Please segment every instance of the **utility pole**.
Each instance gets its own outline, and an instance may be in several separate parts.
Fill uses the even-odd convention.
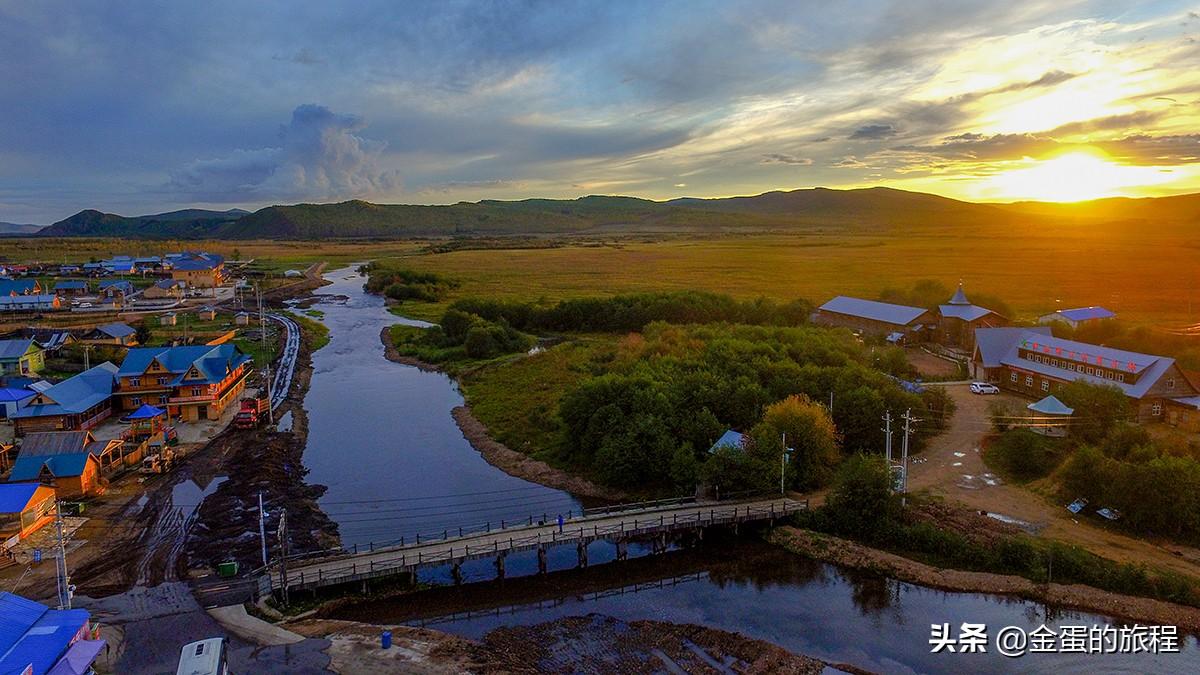
[[[282,591],[282,599],[285,607],[289,605],[289,599],[287,569],[287,557],[288,553],[287,538],[287,513],[285,508],[281,512],[277,534],[280,544],[281,555],[280,560],[280,575]]]
[[[56,561],[56,575],[59,609],[71,609],[72,590],[67,572],[64,531],[61,501],[56,500],[55,507],[57,549],[55,557]]]
[[[885,457],[890,469],[892,458],[892,434],[891,425],[892,419],[890,414],[890,410],[887,410],[883,418],[885,422],[885,428],[883,430],[885,434]]]
[[[908,460],[909,440],[912,430],[911,425],[922,420],[911,416],[911,409],[908,409],[902,417],[904,421],[904,436],[902,454],[902,467],[901,471],[902,479],[902,506],[906,505],[906,500],[908,484]]]
[[[261,546],[262,563],[265,569],[268,563],[268,554],[267,545],[265,537],[265,513],[263,503],[263,496],[261,490],[258,494],[259,516],[259,530]]]
[[[84,359],[84,371],[90,369],[90,352],[92,348],[92,345],[83,345]]]
[[[781,433],[781,441],[782,445],[781,458],[780,483],[780,488],[781,496],[785,494],[785,480],[786,462],[787,454],[786,433]]]

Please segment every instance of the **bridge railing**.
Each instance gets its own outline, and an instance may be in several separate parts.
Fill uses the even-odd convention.
[[[807,509],[807,501],[755,506],[751,505],[719,506],[687,513],[663,514],[658,517],[635,518],[608,525],[586,525],[524,535],[516,534],[505,540],[501,537],[492,539],[490,543],[471,544],[465,541],[460,549],[452,543],[447,549],[427,551],[409,549],[399,555],[381,559],[373,557],[363,560],[350,557],[341,565],[332,568],[329,563],[320,561],[288,571],[288,586],[325,585],[339,583],[388,572],[439,565],[487,555],[503,556],[509,552],[542,546],[573,542],[583,543],[619,535],[632,535],[756,519],[781,517]],[[428,546],[434,546],[447,540],[429,542]]]

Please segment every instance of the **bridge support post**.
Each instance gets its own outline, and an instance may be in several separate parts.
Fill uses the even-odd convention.
[[[461,564],[456,562],[453,565],[451,570],[453,579],[454,585],[462,585],[463,579],[461,568]]]
[[[501,580],[505,578],[505,555],[502,554],[496,557],[495,565],[497,570],[497,578]]]
[[[578,568],[585,568],[588,566],[587,547],[586,543],[581,541],[577,546],[578,564]]]
[[[617,561],[622,561],[627,560],[628,554],[628,543],[626,539],[619,539],[616,543],[617,550],[616,557]]]
[[[539,546],[537,550],[538,566],[538,574],[547,574],[547,554],[545,546]]]

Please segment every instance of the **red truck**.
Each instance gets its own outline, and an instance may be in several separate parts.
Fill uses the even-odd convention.
[[[245,429],[249,429],[257,427],[267,415],[270,405],[268,398],[258,398],[248,397],[241,400],[239,409],[234,418],[233,423],[236,428]]]

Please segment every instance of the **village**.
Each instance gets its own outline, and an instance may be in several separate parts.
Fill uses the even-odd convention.
[[[1,282],[11,306],[10,329],[0,340],[0,565],[58,577],[60,605],[69,606],[72,589],[65,566],[53,567],[111,493],[125,501],[227,429],[255,429],[265,422],[273,405],[269,372],[281,346],[280,327],[265,319],[246,277],[231,274],[221,256],[199,253],[132,259],[60,267],[57,274],[83,272],[88,278],[43,280],[46,269],[11,265]],[[1055,336],[1054,331],[1074,332],[1115,320],[1115,313],[1098,306],[1052,311],[1022,325],[990,309],[971,303],[962,284],[936,309],[842,296],[820,305],[810,318],[813,324],[852,331],[858,339],[903,347],[910,360],[947,382],[956,376],[969,377],[971,396],[1002,391],[1028,401],[1029,428],[1052,437],[1069,434],[1071,410],[1054,396],[1060,388],[1079,380],[1116,387],[1127,396],[1131,420],[1191,434],[1200,431],[1200,374],[1182,369],[1172,358],[1116,349]],[[74,610],[45,610],[75,630],[98,631]],[[729,429],[712,447],[741,445],[745,436]],[[104,277],[139,272],[138,286]],[[8,594],[0,600],[18,605],[30,601]],[[90,531],[87,538],[102,541],[105,534]],[[903,383],[919,390],[922,382]]]

